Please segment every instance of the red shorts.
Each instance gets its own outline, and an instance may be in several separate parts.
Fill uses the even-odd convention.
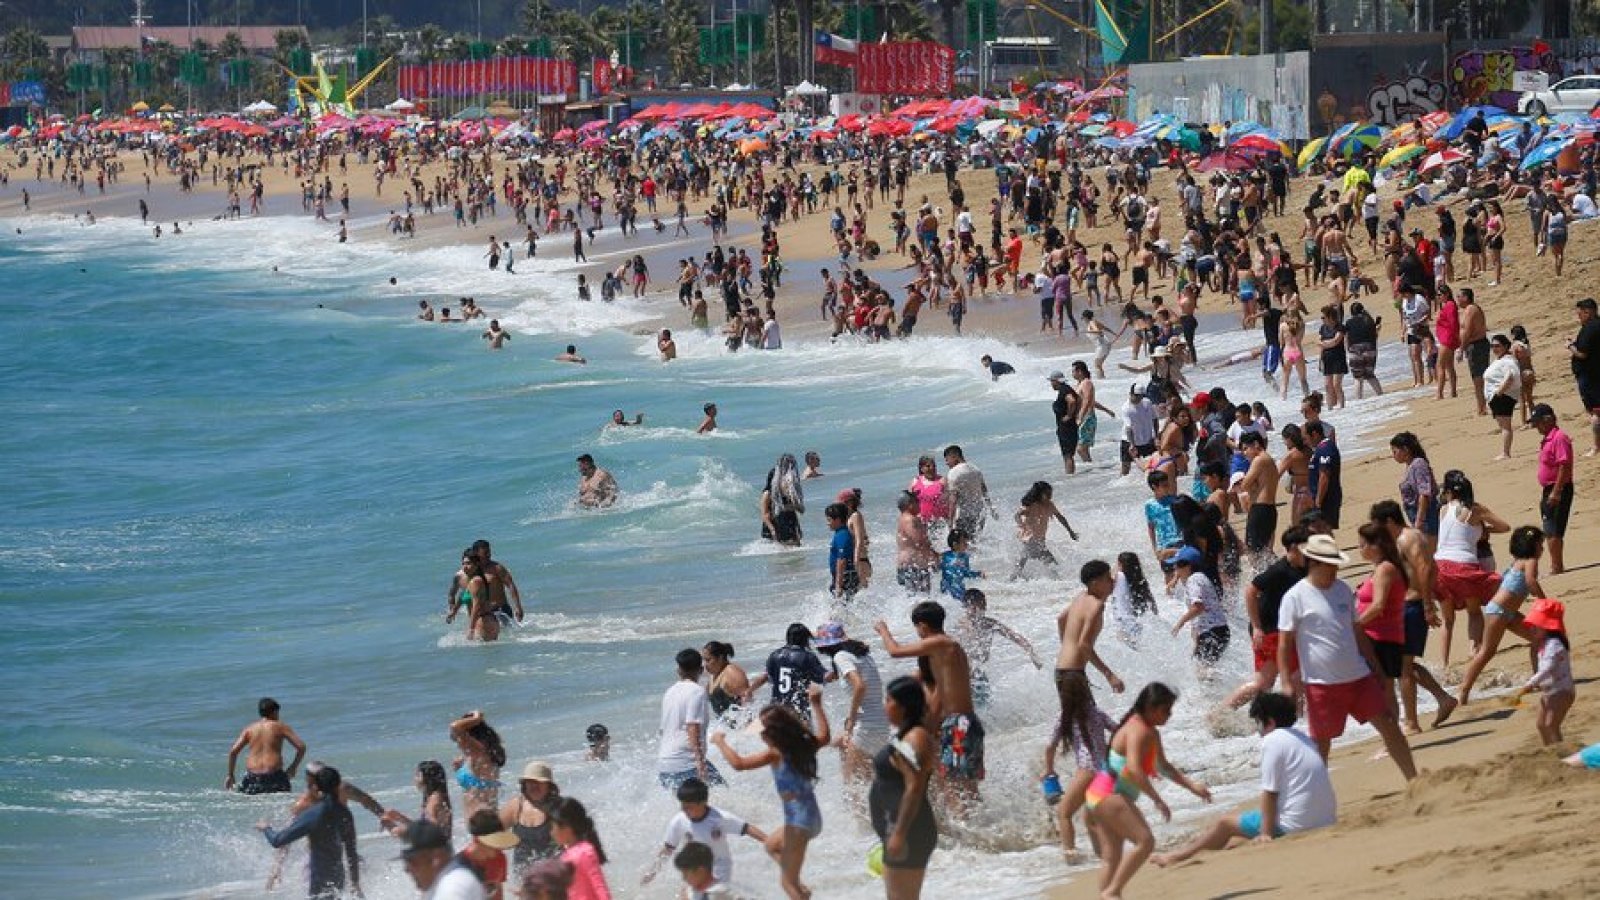
[[[1266,664],[1277,665],[1278,651],[1280,643],[1280,633],[1274,632],[1262,636],[1260,647],[1254,650],[1254,670],[1259,673]],[[1300,671],[1296,647],[1291,644],[1289,648],[1289,660],[1291,673]]]
[[[1443,602],[1450,602],[1455,610],[1466,609],[1468,600],[1476,600],[1480,605],[1492,599],[1498,589],[1501,580],[1499,574],[1472,564],[1441,560],[1436,563],[1437,575],[1435,585],[1435,597]]]
[[[1381,684],[1376,677],[1370,674],[1358,680],[1335,684],[1305,684],[1309,734],[1315,741],[1330,741],[1344,733],[1347,716],[1363,724],[1388,711]]]

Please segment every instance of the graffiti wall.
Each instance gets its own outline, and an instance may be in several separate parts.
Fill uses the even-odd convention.
[[[1135,64],[1129,67],[1129,114],[1139,120],[1156,113],[1175,114],[1188,121],[1213,123],[1255,121],[1274,129],[1289,139],[1307,139],[1310,119],[1307,110],[1309,53],[1302,51],[1275,55],[1188,59],[1181,62]]]
[[[1349,40],[1330,47],[1323,41],[1312,54],[1311,66],[1313,134],[1324,134],[1348,121],[1369,120],[1391,127],[1409,119],[1445,108],[1449,99],[1445,73],[1442,37],[1423,34],[1415,35],[1383,35],[1384,44]]]
[[[1492,104],[1514,111],[1519,94],[1513,87],[1513,78],[1517,71],[1543,71],[1550,74],[1552,83],[1562,77],[1562,68],[1555,52],[1546,44],[1542,42],[1524,46],[1514,46],[1498,49],[1472,49],[1456,53],[1452,58],[1449,76],[1452,98],[1457,105]]]

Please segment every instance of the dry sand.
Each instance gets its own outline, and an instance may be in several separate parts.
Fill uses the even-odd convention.
[[[1600,774],[1567,768],[1559,758],[1600,737],[1600,716],[1588,693],[1600,668],[1600,580],[1593,550],[1598,531],[1591,517],[1600,488],[1597,460],[1579,458],[1575,474],[1577,497],[1567,543],[1568,573],[1541,577],[1548,591],[1565,601],[1580,695],[1565,728],[1568,744],[1543,749],[1533,726],[1537,698],[1512,711],[1492,696],[1493,685],[1518,683],[1529,674],[1524,643],[1508,636],[1474,703],[1445,726],[1411,739],[1421,776],[1407,788],[1389,760],[1373,760],[1374,745],[1343,746],[1334,753],[1333,778],[1340,801],[1340,824],[1323,831],[1200,857],[1166,871],[1147,865],[1126,892],[1129,897],[1349,896],[1558,898],[1600,896],[1600,869],[1590,857],[1600,845],[1583,824],[1600,804]],[[1553,404],[1581,454],[1590,444],[1563,349],[1576,330],[1572,304],[1592,291],[1600,270],[1600,224],[1575,225],[1563,277],[1555,279],[1551,260],[1534,257],[1521,201],[1505,205],[1510,232],[1504,283],[1490,288],[1482,277],[1472,282],[1493,334],[1521,322],[1530,332],[1540,375],[1537,400]],[[1464,365],[1460,365],[1462,395],[1441,401],[1413,391],[1396,397],[1391,432],[1409,429],[1420,434],[1437,473],[1460,467],[1474,479],[1480,499],[1512,524],[1537,523],[1536,431],[1519,431],[1511,461],[1490,462],[1497,449],[1491,420],[1476,416]],[[220,211],[224,197],[205,183],[193,195],[180,195],[172,178],[156,175],[154,191],[146,195],[138,154],[123,154],[129,170],[123,184],[98,197],[93,186],[82,196],[13,169],[10,188],[0,191],[0,215],[21,215],[20,188],[31,190],[34,214],[136,215],[137,197],[149,196],[153,221],[206,220]],[[791,337],[820,335],[815,270],[834,263],[826,209],[781,229],[787,273],[777,306]],[[391,183],[385,197],[375,197],[370,171],[353,167],[333,183],[349,182],[356,217],[368,220],[351,238],[414,246],[460,245],[474,254],[497,226],[516,242],[509,213],[467,229],[455,229],[447,214],[418,218],[420,236],[414,242],[392,239],[370,217],[384,217],[401,187]],[[966,332],[1024,344],[1062,339],[1038,334],[1035,304],[1029,298],[994,295],[971,300]],[[1346,517],[1354,523],[1370,503],[1395,496],[1401,469],[1380,452],[1346,464]],[[697,225],[694,240],[678,243],[644,232],[635,251],[647,253],[661,287],[662,323],[683,320],[670,289],[674,258],[710,249],[705,230]],[[268,175],[268,213],[301,216],[294,175],[273,168]],[[987,237],[987,201],[996,194],[992,171],[961,173],[982,239]],[[1300,230],[1295,201],[1311,190],[1307,180],[1292,185],[1288,217],[1267,220],[1293,250]],[[947,208],[942,175],[914,177],[905,204],[914,210],[923,194]],[[866,269],[895,290],[911,279],[903,258],[887,255]],[[1179,216],[1171,176],[1163,172],[1154,181],[1174,243]],[[1082,874],[1049,892],[1055,898],[1086,898],[1098,895],[1094,875]],[[739,210],[729,244],[755,251],[753,218]],[[950,334],[948,318],[931,310],[919,321],[918,334]],[[1388,314],[1379,353],[1404,353],[1396,339],[1399,316]],[[884,246],[889,206],[880,203],[869,215],[870,231]],[[1085,244],[1121,243],[1111,227],[1081,232]],[[553,235],[542,255],[570,255],[568,240]],[[1035,269],[1039,250],[1029,243],[1023,271]],[[1226,312],[1224,301],[1208,295],[1203,311]],[[614,255],[623,246],[608,238],[596,251]],[[1061,350],[1090,349],[1069,333]],[[1454,683],[1464,660],[1457,658],[1445,678]],[[1341,544],[1353,549],[1353,526],[1341,534]],[[1171,294],[1171,284],[1158,279],[1152,291]],[[0,165],[15,163],[10,149],[0,152]],[[1368,305],[1390,312],[1381,294]],[[1437,670],[1437,633],[1428,656]],[[335,252],[335,225],[330,224],[328,251]],[[1495,543],[1501,559],[1508,558],[1503,537]]]

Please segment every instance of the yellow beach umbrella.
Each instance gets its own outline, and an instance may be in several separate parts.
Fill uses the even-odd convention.
[[[1297,159],[1297,167],[1304,170],[1310,162],[1321,155],[1327,143],[1327,137],[1321,137],[1310,141],[1301,151]]]
[[[1378,168],[1386,169],[1410,160],[1424,153],[1426,148],[1421,144],[1411,143],[1396,147],[1387,152],[1379,161]]]

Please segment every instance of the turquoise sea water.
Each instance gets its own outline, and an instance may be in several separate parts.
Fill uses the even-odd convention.
[[[681,360],[661,365],[648,338],[625,330],[673,300],[586,306],[569,299],[571,276],[553,262],[520,260],[518,276],[489,275],[470,251],[339,248],[302,221],[203,223],[181,237],[153,241],[135,222],[5,221],[0,246],[8,322],[0,332],[0,462],[7,476],[0,539],[1,656],[0,877],[35,897],[257,896],[271,857],[251,823],[283,814],[284,798],[246,798],[220,790],[228,744],[270,694],[320,758],[387,803],[414,812],[411,771],[418,759],[451,759],[448,720],[481,707],[506,738],[513,771],[532,758],[551,759],[566,793],[589,803],[613,856],[611,886],[623,896],[674,897],[669,871],[648,890],[636,882],[675,806],[654,784],[655,722],[676,649],[723,638],[753,674],[790,622],[827,619],[823,507],[841,487],[862,486],[880,579],[844,616],[859,637],[882,615],[903,635],[912,599],[892,588],[894,495],[914,474],[916,457],[957,441],[987,474],[1005,518],[1033,479],[1050,478],[1083,543],[1059,541],[1064,577],[987,584],[992,610],[1054,656],[1053,621],[1083,559],[1144,546],[1141,480],[1115,478],[1115,423],[1101,420],[1100,464],[1066,485],[1049,431],[1044,373],[1074,358],[1057,343],[1021,349],[978,337],[921,339],[873,347],[792,339],[782,352],[725,354],[716,340],[680,331]],[[963,842],[942,847],[928,879],[943,896],[1026,896],[1063,871],[1034,781],[1056,704],[1049,680],[1008,647],[996,648],[987,806]],[[495,646],[469,646],[442,618],[444,590],[463,546],[486,537],[520,582],[530,619]],[[872,840],[840,799],[838,765],[829,753],[820,790],[828,826],[811,851],[807,877],[819,897],[879,896],[861,861]],[[808,483],[807,546],[782,553],[757,540],[756,493],[776,455],[820,450],[828,477]],[[1206,734],[1197,699],[1172,726],[1169,753],[1217,784],[1247,777],[1251,740]],[[1185,643],[1153,634],[1139,650],[1103,648],[1131,685],[1159,676],[1202,699],[1224,687],[1196,688]],[[469,292],[517,333],[504,352],[487,353],[475,326],[422,325],[411,320],[419,296],[440,304]],[[414,896],[394,862],[397,844],[358,811],[369,898]],[[608,512],[577,511],[571,502],[581,451],[616,474],[624,499]],[[713,800],[764,826],[780,820],[768,777],[749,772]],[[776,870],[751,844],[737,848],[737,881],[752,897],[778,896]],[[614,735],[613,763],[581,763],[583,728],[604,721]],[[1001,525],[975,563],[1005,573],[1016,539]],[[1015,363],[1020,375],[992,384],[976,364],[984,351]],[[645,413],[648,428],[602,431],[613,408]],[[720,404],[722,432],[694,435],[705,401]],[[1242,388],[1260,382],[1244,365],[1204,380]],[[591,359],[585,368],[549,361],[570,341]],[[1383,409],[1371,403],[1333,419],[1350,430]],[[1239,641],[1225,666],[1229,686],[1249,668]],[[1119,406],[1130,375],[1102,384],[1102,403]],[[304,891],[296,863],[282,896]],[[1249,345],[1236,334],[1218,340],[1219,351]]]

